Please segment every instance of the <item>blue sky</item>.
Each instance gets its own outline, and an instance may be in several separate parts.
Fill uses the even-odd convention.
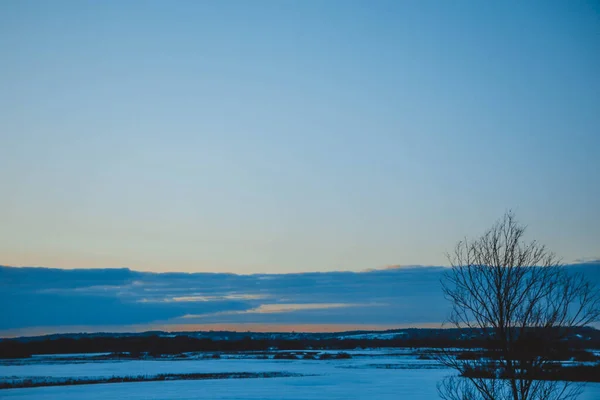
[[[3,1],[0,5],[0,255],[2,264],[76,268],[128,267],[148,271],[205,271],[251,273],[345,270],[355,271],[395,264],[445,264],[444,254],[461,237],[478,235],[510,207],[529,228],[529,238],[539,239],[567,261],[600,256],[600,178],[600,7],[593,1],[538,2],[424,1],[105,1]]]

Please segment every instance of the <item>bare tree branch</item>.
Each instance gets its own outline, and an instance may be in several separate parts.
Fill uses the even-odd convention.
[[[442,397],[449,400],[468,399],[511,399],[515,400],[536,399],[561,399],[574,398],[579,391],[571,384],[534,380],[551,360],[547,352],[542,351],[543,345],[551,346],[557,343],[574,328],[585,326],[600,319],[600,292],[581,274],[572,273],[555,255],[536,241],[524,242],[525,227],[518,223],[513,213],[509,211],[478,239],[459,241],[452,254],[447,255],[452,268],[442,278],[442,290],[452,307],[448,322],[453,327],[470,330],[486,339],[489,353],[498,355],[494,359],[468,360],[457,359],[451,351],[440,351],[439,360],[468,378],[454,378],[437,387]]]

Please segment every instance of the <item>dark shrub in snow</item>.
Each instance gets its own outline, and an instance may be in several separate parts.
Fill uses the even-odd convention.
[[[276,353],[273,358],[274,359],[298,359],[298,358],[295,354],[291,353]]]

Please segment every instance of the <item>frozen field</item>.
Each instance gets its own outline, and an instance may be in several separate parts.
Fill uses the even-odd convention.
[[[412,400],[437,398],[436,383],[451,372],[436,365],[432,360],[417,360],[414,355],[395,352],[362,351],[353,353],[353,359],[341,360],[294,360],[250,359],[239,357],[216,359],[107,361],[92,361],[80,359],[73,362],[64,359],[40,358],[21,363],[5,363],[0,366],[0,381],[23,378],[49,379],[65,377],[100,377],[148,375],[167,373],[269,372],[287,372],[304,375],[299,377],[145,382],[83,385],[0,390],[0,399],[48,400],[53,399],[77,400],[84,399],[224,399],[397,399],[404,398]],[[600,384],[588,384],[580,400],[600,399]]]

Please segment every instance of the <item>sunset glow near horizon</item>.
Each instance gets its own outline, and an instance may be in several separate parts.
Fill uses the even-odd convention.
[[[129,268],[140,271],[227,272],[242,274],[340,270],[359,271],[391,265],[446,265],[445,255],[461,237],[479,235],[510,207],[528,228],[527,237],[545,244],[567,262],[585,258],[600,259],[600,156],[600,6],[593,2],[526,3],[522,2],[364,1],[326,1],[88,2],[58,0],[51,2],[5,1],[0,4],[0,190],[0,265],[66,268]]]

